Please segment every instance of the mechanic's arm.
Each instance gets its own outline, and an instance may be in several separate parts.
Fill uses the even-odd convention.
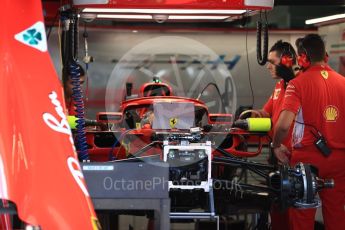
[[[270,118],[273,112],[273,94],[272,94],[265,104],[262,109],[258,110],[256,110],[258,114],[259,117],[263,117]]]
[[[280,114],[276,125],[275,125],[273,138],[271,146],[273,148],[275,156],[277,157],[280,162],[284,164],[288,164],[289,160],[288,155],[292,154],[288,151],[287,147],[282,144],[282,141],[285,139],[289,132],[289,130],[293,121],[294,121],[295,115],[293,112],[287,110],[283,110]]]
[[[263,109],[259,109],[261,110],[256,110],[258,114],[252,113],[252,117],[260,117],[269,118],[271,117],[270,113],[269,113]]]

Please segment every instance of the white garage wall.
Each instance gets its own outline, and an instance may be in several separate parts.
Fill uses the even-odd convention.
[[[340,24],[331,25],[320,27],[318,28],[318,32],[324,39],[326,43],[326,48],[330,56],[329,63],[332,68],[337,71],[344,76],[345,76],[345,23],[338,23]]]
[[[214,69],[224,65],[218,65],[217,55],[224,55],[225,68],[229,70],[235,84],[237,96],[233,100],[237,101],[236,106],[252,104],[249,81],[247,60],[246,41],[247,45],[249,64],[256,108],[260,108],[270,95],[275,83],[271,78],[265,66],[260,66],[256,59],[256,31],[249,31],[247,37],[245,32],[206,32],[202,31],[194,32],[168,32],[142,31],[134,32],[126,30],[94,29],[88,29],[89,37],[88,41],[89,53],[96,60],[89,67],[88,115],[91,119],[97,111],[104,111],[105,91],[113,70],[120,59],[128,56],[128,52],[134,47],[143,43],[150,44],[145,52],[137,55],[149,57],[144,67],[152,73],[163,76],[163,81],[176,82],[176,80],[170,78],[177,73],[172,66],[169,71],[167,65],[171,66],[171,58],[160,55],[152,57],[150,50],[162,48],[164,55],[168,52],[178,60],[179,74],[186,89],[195,88],[199,92],[207,80],[216,82],[222,94],[224,90],[224,78],[226,74],[214,74],[208,79],[207,74],[197,87],[192,85],[193,79],[198,77],[198,71],[206,67],[209,73],[214,73]],[[294,43],[295,39],[304,35],[305,31],[294,32],[288,31],[284,32],[270,32],[269,41],[269,47],[280,39]],[[57,32],[54,28],[49,41],[49,49],[58,72],[61,73],[60,66]],[[181,44],[171,42],[158,44],[148,43],[152,38],[154,42],[160,36],[178,36],[180,41],[196,41],[191,45]],[[133,74],[137,79],[130,78],[136,89],[140,86],[139,82],[143,82],[151,80],[147,72],[139,71],[137,66],[136,72],[141,74]],[[122,80],[118,85],[113,86],[117,93],[116,103],[122,99],[124,83]],[[84,43],[80,32],[80,45],[79,59],[82,60],[84,53]],[[138,65],[133,58],[136,54],[132,49],[132,60],[133,66]],[[196,94],[184,93],[186,95],[195,97]],[[234,62],[236,56],[240,57],[237,63]],[[205,54],[203,50],[209,50],[210,54]],[[199,47],[208,48],[200,51]],[[174,90],[180,95],[179,89]],[[199,58],[199,64],[194,60]],[[209,97],[215,96],[210,92]],[[115,79],[117,73],[113,73]],[[234,108],[228,111],[233,112]]]

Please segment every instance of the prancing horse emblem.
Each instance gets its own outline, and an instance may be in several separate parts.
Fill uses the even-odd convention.
[[[178,118],[173,117],[169,119],[170,126],[171,128],[175,128],[176,125],[178,121]]]

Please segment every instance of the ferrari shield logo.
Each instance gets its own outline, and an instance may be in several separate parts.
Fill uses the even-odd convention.
[[[326,70],[322,70],[321,73],[321,74],[324,79],[328,79],[328,72]]]
[[[171,128],[175,128],[176,125],[178,121],[178,118],[173,118],[175,117],[169,119],[169,123]]]
[[[281,91],[281,89],[275,89],[273,97],[273,100],[277,100]]]

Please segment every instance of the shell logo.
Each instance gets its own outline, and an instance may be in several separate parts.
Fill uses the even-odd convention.
[[[326,120],[327,121],[332,122],[336,121],[339,115],[338,108],[332,105],[330,105],[326,107],[324,111],[324,116]]]

